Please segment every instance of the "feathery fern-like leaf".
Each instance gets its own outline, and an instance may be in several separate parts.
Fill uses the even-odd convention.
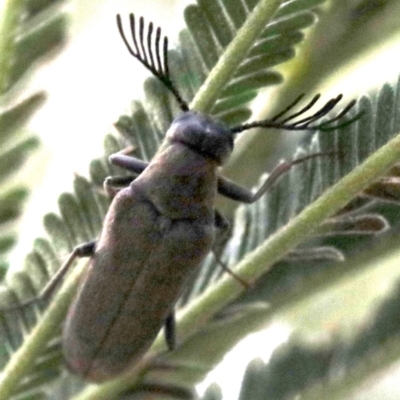
[[[242,207],[238,210],[234,234],[227,247],[223,256],[233,263],[241,259],[244,254],[254,249],[267,237],[298,213],[322,192],[378,147],[363,150],[365,154],[349,165],[344,155],[348,144],[342,137],[354,135],[355,129],[361,131],[361,127],[372,128],[362,118],[355,126],[348,126],[343,133],[323,133],[318,138],[305,144],[299,153],[335,148],[339,153],[325,160],[316,159],[295,168],[284,178],[282,183],[258,206]],[[31,272],[13,276],[8,283],[13,290],[3,290],[1,304],[14,303],[17,296],[21,300],[30,297],[39,290],[63,258],[76,244],[95,237],[100,230],[102,217],[107,209],[108,200],[98,187],[107,175],[121,173],[102,158],[91,163],[92,183],[77,177],[73,195],[63,195],[60,199],[61,217],[51,214],[46,217],[45,224],[53,244],[43,239],[36,241],[34,250],[27,260]],[[309,9],[322,2],[293,0],[284,3],[275,20],[261,34],[261,39],[251,50],[248,57],[243,59],[232,81],[222,90],[213,110],[214,114],[231,124],[243,121],[250,113],[243,108],[254,95],[253,91],[273,81],[277,75],[263,70],[263,65],[273,66],[286,59],[291,50],[284,54],[279,53],[280,46],[291,48],[300,38],[298,30],[314,22]],[[230,41],[229,32],[234,36],[256,2],[249,0],[240,4],[244,7],[229,8],[232,2],[205,2],[199,2],[199,8],[191,5],[187,14],[189,19],[200,21],[191,25],[190,32],[181,33],[181,46],[170,54],[172,76],[180,90],[191,100]],[[166,94],[160,95],[160,84],[151,79],[145,84],[149,107],[135,101],[132,107],[132,115],[121,118],[117,125],[122,137],[107,136],[106,141],[106,153],[112,153],[129,143],[136,146],[136,154],[145,159],[150,159],[158,147],[177,107]],[[32,363],[23,383],[16,390],[22,394],[31,390],[41,390],[37,383],[49,382],[59,373],[60,365],[59,348],[45,345],[48,341],[42,338],[42,350],[31,357]],[[1,328],[5,335],[4,347],[10,354],[23,340],[27,346],[26,334],[36,322],[39,309],[22,310],[9,317],[3,316],[1,320]],[[307,257],[317,261],[317,265],[323,270],[321,260],[342,259],[344,252],[342,248],[331,245],[324,245],[317,237],[318,244],[294,251],[294,244],[289,247],[293,252],[286,255],[290,263]],[[200,379],[222,353],[214,354],[211,362],[208,357],[211,351],[205,355],[204,361],[197,353],[194,364],[203,364],[201,371],[196,365],[185,367],[185,359],[173,359],[174,354],[166,355],[167,366],[177,365],[176,372],[182,371],[193,375],[192,382]],[[188,298],[202,292],[204,288],[209,286],[212,279],[221,282],[212,261],[208,261]],[[362,231],[369,236],[386,228],[386,217],[370,213],[368,217],[377,228]],[[106,384],[100,390],[113,395],[128,389],[125,382],[118,388]],[[232,329],[232,337],[222,336],[231,345],[245,333]],[[212,7],[220,7],[222,11],[220,31],[210,15],[220,16]],[[96,395],[96,389],[88,388],[82,393],[80,398],[89,398]],[[53,326],[51,331],[53,343],[57,343],[60,329]],[[200,33],[206,37],[207,50],[201,49],[202,44],[196,38]],[[196,348],[196,339],[204,338],[203,332],[197,331],[190,348]],[[245,308],[252,300],[245,296],[239,300],[239,305]],[[64,301],[56,320],[60,322],[67,307]],[[166,387],[164,382],[156,378],[153,388]],[[228,318],[219,326],[227,334]],[[255,323],[265,317],[265,309],[260,314],[254,318]],[[241,312],[236,315],[244,320],[252,313]],[[239,295],[237,288],[229,294],[230,300]],[[175,385],[184,387],[182,377],[178,377]],[[370,101],[366,99],[359,104],[372,108]],[[366,112],[366,120],[375,121],[372,114]],[[51,361],[46,364],[39,363],[43,357]],[[256,287],[255,298],[263,298]],[[212,325],[210,329],[218,333],[218,326]],[[209,16],[203,19],[198,17],[199,12]],[[148,371],[151,377],[161,371]],[[183,321],[183,333],[189,323]],[[213,340],[209,339],[208,348],[213,347]],[[252,89],[242,91],[244,84]],[[206,311],[204,315],[211,316],[214,312]],[[294,188],[294,192],[288,192],[288,188]],[[303,274],[297,281],[305,279]],[[60,294],[68,297],[66,291]],[[278,212],[276,207],[283,204]],[[276,261],[272,257],[271,266]],[[155,346],[161,348],[158,341]]]
[[[0,155],[0,178],[3,194],[0,198],[0,221],[2,228],[0,239],[0,245],[1,265],[7,265],[6,257],[16,240],[16,234],[13,227],[19,216],[28,192],[22,184],[15,181],[11,184],[7,183],[23,165],[32,151],[38,146],[38,138],[21,132],[24,125],[32,114],[40,107],[45,98],[44,93],[37,93],[22,100],[15,100],[22,86],[21,81],[27,80],[27,75],[31,72],[40,59],[53,53],[64,42],[65,28],[65,15],[57,6],[58,0],[36,3],[4,3],[2,10],[0,29],[0,92],[2,107],[0,114],[0,141],[2,148]]]

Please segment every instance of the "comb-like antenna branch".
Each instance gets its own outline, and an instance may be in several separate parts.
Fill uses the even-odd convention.
[[[322,95],[318,94],[314,96],[314,97],[308,104],[299,111],[296,113],[288,117],[281,122],[283,122],[285,123],[297,117],[298,116],[303,114],[313,107],[316,102],[318,101],[321,96]],[[276,119],[275,120],[276,122]]]
[[[145,24],[142,16],[139,20],[139,32],[137,34],[134,14],[130,14],[130,27],[133,45],[131,46],[125,35],[122,25],[121,17],[118,13],[117,18],[117,24],[120,35],[126,47],[131,55],[135,58],[157,78],[173,95],[177,101],[182,111],[188,111],[189,107],[186,101],[185,102],[172,81],[169,71],[168,62],[168,38],[164,36],[162,48],[160,45],[161,35],[161,29],[157,27],[154,41],[153,36],[154,28],[151,22],[147,28],[147,35],[145,32]]]
[[[151,42],[153,30],[153,25],[151,22],[148,27],[147,45],[148,48],[151,49]],[[150,61],[150,65],[154,67],[156,70],[156,67],[154,63],[153,54],[153,53],[151,50],[149,53]],[[155,46],[156,50],[158,48],[157,45]]]
[[[158,27],[156,31],[156,35],[155,44],[156,49],[160,49],[161,29]],[[162,69],[162,65],[160,55],[158,50],[156,53],[156,58],[157,64],[156,69],[160,70]],[[165,68],[165,70],[168,76],[168,62],[164,62]],[[163,50],[166,54],[168,45],[166,48],[166,49]],[[164,42],[167,41],[167,38],[164,38]]]
[[[308,117],[302,119],[293,123],[293,125],[299,126],[302,125],[308,125],[326,115],[334,108],[341,99],[343,95],[340,95],[334,99],[330,99],[324,106],[312,115]],[[304,107],[308,110],[310,108],[308,107]],[[283,123],[287,122],[287,120],[284,120]]]
[[[289,123],[287,122],[296,118],[312,108],[321,96],[318,94],[304,107],[299,111],[281,120],[281,117],[284,115],[296,105],[297,105],[303,96],[302,94],[292,103],[276,115],[271,119],[267,119],[250,123],[244,124],[231,128],[232,133],[239,133],[249,129],[258,127],[263,128],[271,128],[289,130],[293,131],[308,130],[316,131],[317,130],[328,131],[347,126],[361,117],[363,113],[362,111],[358,113],[352,118],[343,122],[343,123],[335,126],[333,123],[339,120],[349,112],[357,102],[355,100],[351,101],[337,116],[315,125],[310,125],[312,124],[326,115],[335,108],[342,98],[343,96],[339,95],[335,98],[331,99],[311,116]]]
[[[130,21],[131,33],[132,38],[135,48],[137,55],[141,54],[140,53],[135,32],[136,32],[135,21],[134,17],[131,13],[130,17]],[[125,40],[123,35],[123,37],[124,41],[128,48],[130,49],[129,45],[126,39]],[[119,19],[119,28],[122,29],[121,21]],[[131,54],[134,55],[134,52],[131,51]],[[119,17],[118,15],[117,18]],[[121,29],[120,32],[121,34]]]
[[[140,17],[139,22],[139,42],[142,54],[142,58],[145,64],[152,66],[148,63],[148,61],[146,51],[144,44],[144,21],[143,17]],[[151,39],[150,34],[148,35],[149,41],[151,41]],[[134,18],[134,16],[135,15],[131,14],[131,18]],[[149,50],[151,53],[151,46],[150,44]],[[132,36],[134,33],[135,32],[132,32]]]
[[[301,100],[304,97],[305,93],[301,94],[290,104],[284,109],[277,114],[272,118],[272,121],[274,121],[280,118],[281,117],[297,105]]]

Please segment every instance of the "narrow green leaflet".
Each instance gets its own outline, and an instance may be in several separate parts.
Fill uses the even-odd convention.
[[[66,20],[65,13],[60,10],[61,1],[26,2],[18,1],[3,1],[1,7],[0,14],[0,99],[1,103],[0,118],[0,182],[1,186],[0,207],[0,222],[2,229],[0,236],[0,267],[5,269],[8,265],[7,260],[8,253],[17,240],[15,225],[22,211],[22,207],[28,195],[28,189],[14,179],[15,174],[24,164],[32,152],[37,148],[39,143],[37,138],[23,131],[24,126],[29,118],[43,103],[45,99],[45,93],[36,93],[21,100],[19,95],[24,82],[26,82],[40,60],[62,45],[64,41]]]

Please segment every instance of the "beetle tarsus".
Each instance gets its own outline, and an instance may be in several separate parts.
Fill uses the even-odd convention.
[[[214,252],[213,253],[213,254],[219,266],[226,272],[230,275],[243,286],[246,290],[250,288],[252,285],[244,279],[242,278],[228,267],[226,263],[224,263],[218,255]]]

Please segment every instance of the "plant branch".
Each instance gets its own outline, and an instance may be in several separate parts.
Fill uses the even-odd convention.
[[[79,283],[79,280],[83,270],[83,266],[88,262],[86,261],[77,266],[69,276],[67,281],[58,292],[40,321],[25,339],[22,345],[12,357],[2,373],[2,378],[0,382],[0,399],[8,399],[14,394],[23,376],[32,371],[35,367],[35,361],[46,346],[49,341],[59,330]]]
[[[20,0],[17,1],[7,0],[3,2],[0,12],[0,55],[1,53],[0,62],[0,93],[3,94],[8,89],[10,70],[12,66],[14,58],[15,38],[15,31],[18,25],[18,21],[21,14],[24,2]]]
[[[281,4],[282,0],[261,0],[251,13],[223,54],[195,96],[189,108],[202,112],[209,112],[219,96],[221,91],[229,81],[239,65],[242,61],[264,28],[273,17]]]

